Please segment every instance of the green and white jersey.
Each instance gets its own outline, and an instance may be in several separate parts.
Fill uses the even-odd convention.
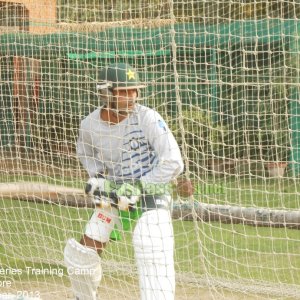
[[[106,174],[108,179],[116,182],[137,179],[150,183],[168,183],[183,171],[183,163],[179,147],[173,135],[159,113],[149,108],[137,104],[134,110],[126,119],[119,123],[113,125],[100,119],[100,114],[101,108],[97,109],[85,118],[81,123],[77,147],[77,153],[80,160],[91,178],[98,173]]]

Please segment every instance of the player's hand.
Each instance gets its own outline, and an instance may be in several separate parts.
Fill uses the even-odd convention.
[[[107,180],[103,178],[97,178],[93,177],[88,180],[85,189],[85,193],[89,196],[91,200],[97,207],[106,208],[111,206],[112,202],[112,200],[107,196],[101,195],[101,192],[104,192],[109,193],[111,188],[110,185],[110,181]]]
[[[128,197],[124,196],[120,196],[118,199],[118,208],[121,210],[126,211],[130,210],[129,211],[135,210],[137,207],[137,202],[139,201],[140,197],[138,196],[134,196]]]
[[[98,190],[101,192],[110,192],[110,181],[107,180],[103,178],[99,178],[91,177],[87,182],[85,189],[85,193],[89,196],[94,196],[95,191]]]
[[[88,195],[95,205],[99,208],[107,208],[113,206],[111,205],[116,205],[113,200],[109,197],[109,193],[111,192],[111,183],[110,181],[103,178],[99,178],[93,177],[87,181],[85,189],[85,193]]]
[[[128,183],[125,183],[121,185],[121,186],[116,192],[117,197],[118,195],[118,206],[120,210],[122,210],[126,211],[136,209],[136,205],[140,198],[141,194],[141,190],[137,187]]]
[[[177,178],[176,186],[175,190],[177,195],[180,197],[187,198],[193,195],[195,191],[192,181],[188,179],[184,178],[179,178],[178,180]]]

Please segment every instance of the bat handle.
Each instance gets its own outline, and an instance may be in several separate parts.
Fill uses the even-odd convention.
[[[110,203],[114,206],[117,206],[118,202],[118,197],[115,192],[106,192],[97,190],[94,192],[94,196],[101,198],[100,197],[102,196],[108,198],[112,200],[112,203]]]

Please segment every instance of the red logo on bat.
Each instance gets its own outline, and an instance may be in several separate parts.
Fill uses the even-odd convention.
[[[97,217],[103,221],[109,224],[111,222],[111,218],[108,217],[104,215],[100,212]]]

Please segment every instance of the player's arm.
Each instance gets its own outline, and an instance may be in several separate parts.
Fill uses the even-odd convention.
[[[91,136],[88,130],[80,127],[77,145],[77,154],[82,164],[87,171],[90,177],[85,188],[85,192],[91,199],[96,206],[99,207],[118,206],[122,210],[127,210],[134,207],[139,198],[140,193],[139,189],[129,184],[123,185],[119,190],[115,190],[114,183],[106,179],[105,172],[105,166],[103,162],[98,160],[92,142]]]
[[[144,116],[144,120],[142,122],[143,126],[143,130],[149,142],[153,148],[158,157],[159,161],[157,165],[151,171],[141,178],[142,183],[169,183],[182,173],[184,167],[182,158],[179,147],[172,133],[167,125],[161,116],[156,112],[151,110]]]
[[[152,172],[141,178],[141,181],[151,187],[151,183],[154,183],[153,188],[160,191],[159,185],[163,186],[161,191],[165,190],[172,189],[176,196],[184,197],[190,197],[194,192],[194,188],[192,182],[186,178],[181,178],[175,179],[183,170],[183,163],[179,147],[172,133],[160,115],[152,110],[143,124],[145,124],[144,130],[150,143],[159,157],[159,164],[153,168]],[[156,183],[159,183],[158,188],[157,187]]]
[[[91,178],[96,176],[96,175],[100,173],[100,174],[104,172],[105,167],[103,163],[98,159],[97,159],[95,150],[93,146],[93,142],[89,131],[90,130],[86,129],[82,124],[79,130],[79,135],[78,137],[76,150],[77,152],[77,156],[85,169],[88,173]]]
[[[85,187],[85,193],[89,196],[91,200],[96,206],[100,207],[104,207],[111,206],[115,201],[111,195],[111,190],[109,181],[105,179],[104,173],[105,168],[104,163],[97,158],[89,128],[86,128],[86,123],[82,122],[81,125],[77,142],[77,155],[81,163],[88,173],[90,178],[88,180]]]

